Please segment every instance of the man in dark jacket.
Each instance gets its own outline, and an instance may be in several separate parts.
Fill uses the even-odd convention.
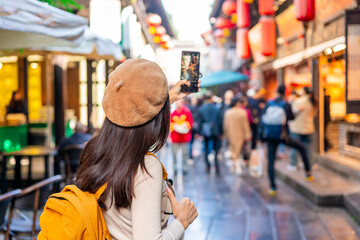
[[[215,103],[213,103],[212,99],[213,95],[210,91],[205,94],[205,100],[204,104],[200,107],[199,114],[199,123],[200,135],[204,137],[205,151],[205,158],[207,167],[207,171],[209,174],[211,166],[208,158],[209,150],[209,143],[211,142],[213,143],[213,147],[215,151],[215,165],[216,173],[218,174],[220,173],[219,168],[217,154],[218,156],[219,145],[220,143],[219,138],[222,132],[222,126],[220,112],[218,108]]]
[[[302,144],[290,138],[288,132],[289,134],[288,126],[287,122],[294,119],[294,116],[290,104],[286,102],[285,97],[285,92],[286,88],[283,84],[278,87],[278,97],[273,100],[268,102],[264,110],[264,115],[270,106],[271,105],[275,105],[282,106],[286,115],[285,130],[279,138],[273,138],[275,137],[267,138],[265,135],[265,141],[267,142],[268,152],[268,175],[270,180],[270,184],[269,195],[276,195],[275,171],[274,167],[276,156],[277,149],[279,144],[282,143],[299,151],[301,155],[304,164],[306,175],[306,181],[313,181],[313,176],[312,176],[308,157],[306,153],[306,150]]]

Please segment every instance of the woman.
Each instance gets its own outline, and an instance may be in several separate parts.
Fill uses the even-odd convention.
[[[308,87],[304,87],[302,95],[294,100],[291,106],[295,119],[291,121],[289,125],[291,138],[298,141],[302,143],[306,150],[307,155],[310,162],[311,156],[311,148],[312,136],[315,131],[315,127],[314,123],[316,102],[313,95]],[[297,153],[295,149],[291,149],[291,162],[289,166],[288,165],[288,170],[293,171],[297,171]]]
[[[20,94],[18,91],[14,91],[12,95],[12,97],[8,106],[7,105],[6,114],[16,114],[21,113],[26,115],[27,113],[27,111],[25,103],[22,99]]]
[[[109,77],[109,83],[106,89],[102,103],[106,118],[98,134],[89,141],[82,153],[80,166],[76,178],[76,184],[81,190],[93,193],[107,182],[107,188],[100,198],[100,202],[108,229],[113,239],[171,239],[175,240],[183,237],[184,231],[192,222],[198,214],[193,202],[188,199],[184,199],[178,202],[163,180],[166,175],[161,163],[156,157],[148,152],[154,153],[161,149],[167,140],[170,122],[170,103],[188,95],[180,92],[181,84],[187,84],[186,80],[178,82],[169,95],[166,77],[158,65],[152,62],[142,59],[125,60]],[[167,227],[167,220],[172,212],[176,219]]]
[[[241,108],[242,104],[242,100],[240,98],[234,97],[231,102],[230,109],[226,110],[223,125],[224,135],[228,141],[231,154],[231,158],[234,162],[235,174],[240,175],[242,171],[240,163],[240,157],[244,143],[247,141],[251,140],[251,133],[248,116],[246,111]]]

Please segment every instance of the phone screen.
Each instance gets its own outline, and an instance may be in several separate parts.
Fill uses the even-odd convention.
[[[182,51],[181,62],[181,80],[186,80],[190,82],[191,86],[182,85],[181,92],[198,92],[199,69],[200,67],[200,52],[190,51]]]

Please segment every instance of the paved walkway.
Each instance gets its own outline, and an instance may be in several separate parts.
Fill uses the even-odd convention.
[[[178,175],[174,177],[177,197],[190,197],[195,203],[198,209],[199,216],[185,233],[185,240],[200,240],[204,239],[215,240],[301,240],[305,239],[314,240],[340,239],[341,240],[360,239],[360,227],[343,208],[321,208],[316,206],[282,182],[278,181],[278,193],[276,197],[272,197],[267,194],[268,181],[266,176],[256,179],[251,177],[246,171],[242,177],[237,177],[231,174],[223,161],[221,165],[221,176],[216,176],[214,171],[206,175],[203,160],[198,159],[190,167],[189,172],[186,176]],[[171,174],[172,168],[172,162],[165,162]]]

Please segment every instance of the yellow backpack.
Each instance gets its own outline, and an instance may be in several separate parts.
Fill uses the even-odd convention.
[[[41,231],[38,236],[38,240],[43,240],[47,239],[52,240],[80,240],[84,239],[95,240],[111,240],[101,209],[97,201],[106,188],[106,183],[94,194],[82,191],[74,185],[68,185],[59,193],[54,194],[49,197],[40,218],[40,223]]]

